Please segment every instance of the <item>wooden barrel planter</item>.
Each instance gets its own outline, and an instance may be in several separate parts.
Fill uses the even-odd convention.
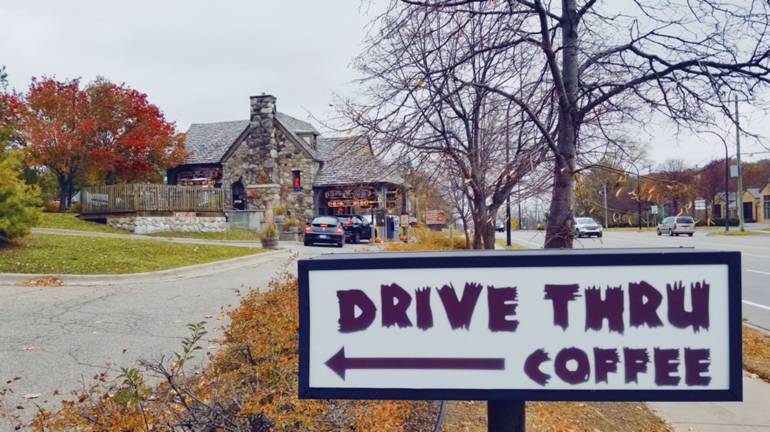
[[[277,237],[270,237],[266,238],[262,238],[261,241],[262,247],[268,249],[273,249],[278,247],[279,242],[279,238]]]

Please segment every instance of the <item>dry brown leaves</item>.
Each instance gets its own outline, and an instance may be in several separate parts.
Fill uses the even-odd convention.
[[[28,286],[32,287],[37,286],[62,286],[62,281],[57,277],[40,277],[36,278],[14,284],[17,286]]]
[[[528,402],[526,408],[527,417],[526,426],[528,431],[536,432],[577,431],[584,432],[607,431],[651,432],[671,432],[670,428],[642,403],[630,403],[616,402],[612,403],[588,402]],[[487,427],[486,402],[474,401],[453,401],[448,403],[445,420],[441,432],[466,432],[485,431]]]
[[[745,369],[766,381],[770,382],[770,336],[757,330],[744,326],[743,329],[743,364]]]

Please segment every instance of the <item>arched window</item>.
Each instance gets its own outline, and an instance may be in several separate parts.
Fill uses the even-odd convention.
[[[244,191],[244,185],[239,181],[232,184],[232,204],[233,208],[240,210],[245,210],[246,206]]]

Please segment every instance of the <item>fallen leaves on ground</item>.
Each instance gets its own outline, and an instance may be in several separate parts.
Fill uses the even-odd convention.
[[[764,333],[749,327],[743,326],[743,365],[746,370],[764,380],[770,382],[770,335]]]
[[[14,285],[19,286],[61,286],[62,282],[60,278],[56,277],[36,277],[38,278],[33,278],[29,280],[20,282]]]

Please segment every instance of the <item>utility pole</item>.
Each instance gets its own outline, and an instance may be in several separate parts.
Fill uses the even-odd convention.
[[[506,249],[512,249],[511,238],[511,220],[510,197],[510,190],[506,199],[506,220],[505,224],[506,234]],[[507,178],[510,178],[509,154],[510,148],[510,140],[509,136],[510,128],[509,115],[511,102],[509,99],[506,115],[506,174]]]
[[[603,184],[604,188],[603,192],[604,202],[604,219],[605,229],[608,229],[608,216],[607,195],[607,187],[606,182]]]
[[[739,229],[742,233],[745,230],[744,227],[743,201],[742,197],[743,193],[742,176],[740,153],[740,131],[739,124],[738,101],[738,97],[735,93],[735,116],[736,138],[736,148],[737,170],[737,182],[738,182],[736,194],[739,220]],[[727,219],[725,223],[729,223]]]
[[[518,187],[518,217],[517,230],[521,230],[522,219],[521,208],[521,185],[519,182]]]

